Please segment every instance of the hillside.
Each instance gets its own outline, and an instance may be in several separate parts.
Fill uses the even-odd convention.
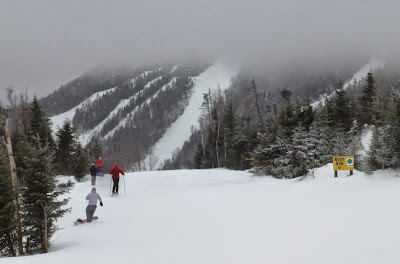
[[[97,73],[96,83],[91,79],[87,82],[87,75],[92,76],[92,74],[86,74],[62,87],[51,95],[41,101],[47,114],[54,112],[54,106],[62,103],[65,97],[76,97],[76,104],[70,104],[69,110],[51,117],[54,131],[67,119],[71,120],[80,141],[84,146],[94,138],[98,138],[103,141],[106,160],[110,164],[118,161],[127,167],[142,161],[150,147],[158,141],[165,131],[181,114],[190,101],[191,95],[195,90],[196,77],[210,66],[210,62],[191,62],[172,65],[161,65],[145,67],[132,67],[129,74],[126,68],[122,71],[110,73],[106,71],[101,74]],[[109,79],[119,79],[121,83],[110,82]],[[135,137],[136,141],[126,139]],[[135,157],[131,157],[133,152],[137,153]],[[111,83],[116,86],[105,86]]]
[[[365,75],[370,69],[377,72],[379,87],[389,87],[386,83],[381,84],[379,81],[387,79],[387,71],[381,69],[383,64],[376,60],[369,61],[360,58],[353,63],[332,65],[328,67],[290,67],[280,72],[263,72],[261,66],[257,71],[243,65],[239,68],[237,64],[224,60],[218,60],[211,62],[190,62],[136,67],[130,66],[111,70],[107,69],[97,69],[80,77],[65,85],[49,96],[40,100],[47,114],[60,113],[51,117],[54,130],[62,125],[65,119],[71,120],[81,143],[85,145],[95,138],[102,142],[106,164],[119,163],[124,167],[133,170],[152,169],[161,167],[166,159],[170,162],[166,169],[193,168],[193,162],[196,146],[200,140],[198,119],[201,115],[205,94],[219,87],[222,92],[227,92],[236,106],[236,111],[243,118],[254,122],[255,103],[250,86],[253,77],[257,86],[260,108],[265,115],[275,107],[280,107],[286,103],[280,94],[283,89],[290,90],[293,94],[293,101],[309,99],[313,106],[320,105],[326,96],[331,97],[340,82],[344,82],[351,98],[360,93]],[[153,164],[149,165],[150,157]],[[73,104],[69,98],[74,98]]]
[[[99,220],[89,224],[75,226],[71,223],[85,214],[85,196],[91,190],[90,179],[76,184],[71,194],[72,212],[59,221],[61,229],[54,235],[52,251],[48,254],[2,259],[4,264],[81,263],[94,261],[99,264],[108,263],[173,263],[177,264],[192,263],[255,263],[297,263],[301,264],[334,263],[397,263],[400,258],[400,253],[396,246],[400,243],[400,232],[398,225],[400,218],[397,208],[397,202],[400,198],[400,184],[399,171],[377,171],[373,176],[367,176],[357,170],[352,177],[345,172],[339,172],[339,178],[333,178],[332,163],[315,171],[315,178],[280,180],[269,177],[254,177],[246,171],[233,171],[222,169],[165,171],[128,173],[121,182],[121,195],[110,198],[110,175],[98,179],[97,188],[103,199],[104,207],[98,207],[95,215],[99,215]]]

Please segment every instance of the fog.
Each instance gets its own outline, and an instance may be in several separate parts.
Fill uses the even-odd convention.
[[[212,0],[190,1],[186,0],[154,1],[128,1],[74,0],[64,1],[52,0],[30,1],[1,0],[0,5],[0,86],[3,94],[7,86],[14,85],[17,91],[23,91],[27,89],[29,93],[44,96],[53,91],[61,85],[100,64],[117,63],[121,62],[135,64],[165,60],[177,60],[185,58],[212,58],[224,56],[239,60],[252,61],[267,66],[294,61],[304,63],[312,61],[329,63],[332,59],[347,58],[355,53],[362,53],[386,59],[396,56],[399,43],[398,27],[400,19],[397,13],[400,8],[400,2],[387,0],[330,0],[326,1],[314,0],[266,0],[260,1]]]

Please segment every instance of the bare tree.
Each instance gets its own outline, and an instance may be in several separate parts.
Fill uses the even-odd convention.
[[[158,163],[159,162],[159,158],[155,155],[153,150],[152,149],[147,159],[146,163],[146,167],[149,171],[153,171]]]
[[[221,87],[217,87],[219,88],[214,91],[213,96],[215,98],[215,102],[213,103],[214,107],[215,115],[216,136],[215,143],[216,165],[216,167],[220,167],[219,147],[221,130],[222,127],[223,117],[225,106],[225,101],[224,96],[220,88]]]
[[[4,118],[5,138],[3,138],[3,144],[6,146],[11,170],[11,175],[14,192],[15,217],[16,218],[18,241],[17,239],[18,247],[18,251],[21,256],[24,252],[23,251],[22,233],[22,229],[20,213],[19,193],[19,185],[17,177],[17,173],[16,166],[13,154],[10,132],[8,117],[0,107],[0,117]]]
[[[259,102],[257,88],[256,86],[254,76],[251,82],[251,86],[254,93],[255,99],[256,104],[259,118],[259,125],[262,130],[263,128],[263,122],[262,118],[261,113]]]

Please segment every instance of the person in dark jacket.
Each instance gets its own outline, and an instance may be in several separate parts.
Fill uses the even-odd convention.
[[[122,169],[116,165],[110,170],[109,174],[112,175],[113,183],[113,188],[112,192],[114,195],[114,193],[118,195],[119,181],[120,175],[119,177],[120,172],[122,175],[125,175]]]
[[[92,164],[89,170],[91,177],[92,175],[91,179],[91,182],[93,186],[95,185],[96,181],[97,168],[96,168],[95,164]]]
[[[91,222],[92,218],[97,207],[97,200],[101,201],[100,202],[100,205],[103,206],[102,200],[100,196],[96,191],[96,187],[92,187],[92,189],[90,193],[86,196],[86,200],[90,201],[89,202],[87,208],[86,207],[87,222]]]

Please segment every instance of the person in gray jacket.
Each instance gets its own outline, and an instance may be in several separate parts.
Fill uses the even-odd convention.
[[[102,200],[100,196],[96,191],[96,187],[92,187],[92,189],[90,193],[86,196],[86,200],[90,201],[86,209],[87,221],[87,222],[91,222],[93,215],[96,210],[97,206],[97,200],[101,201],[100,202],[100,205],[103,206]]]

